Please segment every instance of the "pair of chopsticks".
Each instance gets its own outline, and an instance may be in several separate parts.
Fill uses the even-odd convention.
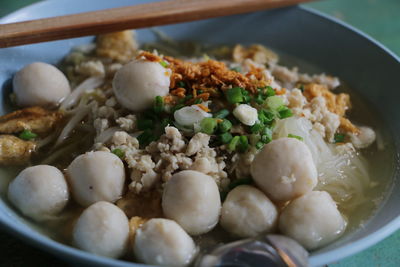
[[[116,8],[56,17],[0,25],[0,48],[56,40],[99,34],[129,29],[134,29],[185,22],[262,10],[293,5],[311,0],[171,0],[139,5]]]

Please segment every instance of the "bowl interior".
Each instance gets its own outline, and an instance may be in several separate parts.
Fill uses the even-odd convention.
[[[240,15],[161,27],[159,28],[175,40],[189,40],[212,44],[259,43],[264,44],[276,50],[281,51],[295,59],[291,64],[300,66],[301,71],[305,62],[336,76],[347,82],[351,88],[364,97],[374,108],[387,127],[392,143],[386,144],[395,151],[390,159],[392,168],[387,170],[387,175],[393,176],[393,182],[385,200],[373,217],[361,228],[347,235],[330,245],[312,253],[311,264],[317,266],[332,262],[357,252],[379,241],[400,227],[400,205],[400,194],[396,193],[400,191],[397,166],[399,137],[395,133],[400,132],[400,111],[397,107],[400,91],[396,74],[400,73],[400,62],[396,57],[381,46],[356,30],[308,9],[296,7]],[[13,74],[24,65],[36,61],[42,61],[56,64],[73,46],[90,42],[93,37],[86,37],[4,49],[0,49],[0,84],[3,92],[0,96],[0,112],[4,113],[8,106],[4,100]],[[92,255],[57,243],[33,231],[24,220],[11,209],[6,201],[0,200],[0,222],[4,228],[40,247],[47,248],[50,252],[72,259],[105,266],[111,264],[119,266],[133,265]],[[1,23],[58,15],[129,5],[133,2],[129,0],[109,1],[105,0],[87,1],[78,1],[61,0],[42,2],[23,9],[0,20]],[[137,30],[139,42],[155,41],[155,37],[151,30]],[[135,1],[140,4],[148,1]]]

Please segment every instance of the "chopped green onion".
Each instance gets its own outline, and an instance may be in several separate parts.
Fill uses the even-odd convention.
[[[256,99],[254,99],[257,104],[262,105],[264,102],[265,101],[262,95],[260,94],[259,94],[254,98]]]
[[[337,143],[343,143],[345,139],[345,134],[341,134],[337,133],[334,135],[334,142]]]
[[[152,129],[154,127],[154,123],[153,120],[147,119],[138,119],[137,122],[137,128],[142,131],[145,130]]]
[[[275,114],[272,112],[264,109],[263,112],[264,115],[266,119],[266,122],[270,122],[274,120],[275,118]]]
[[[223,133],[227,132],[231,129],[232,125],[232,124],[229,120],[225,119],[223,119],[223,121],[218,124],[218,128],[221,133]]]
[[[303,141],[303,138],[300,136],[292,134],[288,134],[289,139],[290,138],[292,138],[299,139],[297,140]]]
[[[261,149],[264,145],[265,144],[261,141],[257,142],[255,146],[257,150]]]
[[[186,83],[182,81],[180,81],[177,83],[178,87],[186,88],[184,87],[186,87]]]
[[[226,97],[229,103],[234,104],[239,103],[243,101],[242,88],[238,87],[233,87],[235,88],[228,89],[226,92]]]
[[[300,92],[304,92],[305,88],[304,89],[304,84],[300,84],[299,89],[302,91]]]
[[[228,146],[228,150],[231,151],[235,151],[238,144],[240,140],[240,136],[236,136],[234,137],[233,137]]]
[[[161,113],[164,109],[164,101],[162,97],[160,96],[156,96],[155,99],[155,103],[153,108],[154,112],[159,113]]]
[[[293,116],[292,110],[286,107],[282,107],[278,112],[280,120],[281,119],[287,118]]]
[[[125,154],[125,153],[122,149],[118,148],[114,149],[112,151],[113,155],[114,154],[120,158],[124,158]]]
[[[258,114],[258,118],[261,123],[265,123],[267,119],[267,118],[264,113],[265,112],[259,111]]]
[[[254,125],[250,127],[250,131],[253,133],[259,133],[263,128],[263,124],[259,123],[255,123]]]
[[[158,63],[161,63],[159,64],[165,68],[169,67],[168,66],[168,63],[165,61],[161,61]]]
[[[241,67],[234,67],[229,70],[231,70],[237,72],[241,72]]]
[[[156,96],[155,99],[155,104],[158,105],[163,105],[164,103],[163,98],[160,96]]]
[[[202,103],[202,99],[201,98],[197,98],[196,100],[195,98],[194,104],[198,104]]]
[[[249,95],[244,95],[243,98],[243,103],[246,103],[247,104],[251,102],[251,96]]]
[[[264,124],[270,124],[275,118],[275,117],[274,113],[264,109],[259,111],[258,116],[259,121]]]
[[[261,133],[262,135],[266,135],[272,138],[272,129],[268,127],[264,127]]]
[[[244,103],[249,103],[251,100],[251,96],[250,96],[248,91],[242,88],[242,92],[243,100]]]
[[[201,98],[196,98],[193,103],[194,104],[201,104],[203,102]]]
[[[34,133],[29,130],[25,130],[23,131],[19,134],[19,138],[25,140],[31,140],[37,137],[37,134]]]
[[[276,110],[284,105],[284,102],[282,98],[278,96],[271,96],[266,99],[266,104],[270,109],[275,110]]]
[[[204,118],[200,123],[201,130],[202,132],[210,135],[213,134],[217,126],[217,121],[213,118]]]
[[[265,144],[266,144],[272,141],[272,138],[267,135],[262,135],[261,138],[261,142]]]
[[[241,137],[240,135],[239,145],[238,143],[238,148],[239,152],[244,152],[248,149],[249,145],[248,139],[247,136],[243,135]]]
[[[229,110],[225,109],[221,109],[223,110],[220,110],[214,114],[214,118],[217,118],[222,119],[229,115],[230,114]]]
[[[271,86],[267,86],[266,89],[265,95],[268,97],[275,96],[276,92],[275,91]]]
[[[143,147],[144,147],[151,143],[151,142],[156,140],[156,136],[149,130],[145,130],[144,132],[140,134],[137,138],[139,142],[139,144]]]
[[[261,95],[262,99],[265,100],[269,97],[274,96],[275,96],[276,92],[275,91],[272,87],[268,86],[267,86],[263,88],[258,88],[258,95]]]
[[[219,135],[219,140],[222,142],[220,143],[226,144],[230,142],[233,138],[233,136],[228,132],[224,132],[226,133],[221,133],[223,134]]]
[[[268,127],[266,127],[262,130],[261,135],[261,143],[262,141],[265,145],[266,144],[272,141],[272,130]]]
[[[183,103],[187,101],[192,98],[194,97],[192,96],[194,95],[190,94],[186,96],[182,99],[182,101]]]

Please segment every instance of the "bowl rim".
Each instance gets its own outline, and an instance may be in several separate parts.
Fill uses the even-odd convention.
[[[17,227],[10,222],[4,221],[2,216],[0,216],[0,228],[4,230],[23,241],[42,250],[66,259],[83,261],[87,263],[99,265],[128,267],[135,266],[151,266],[139,263],[129,262],[116,259],[112,259],[87,252],[58,242],[43,235],[38,232],[23,228]],[[398,216],[376,231],[371,233],[367,236],[361,238],[354,242],[310,257],[310,266],[318,266],[338,261],[355,254],[372,246],[387,237],[400,228],[400,216]],[[286,7],[285,9],[290,9],[296,8],[310,15],[318,17],[335,24],[363,38],[368,42],[384,52],[400,64],[400,57],[395,54],[372,37],[358,29],[338,19],[309,7],[302,6]],[[32,7],[37,7],[41,5],[46,5],[52,2],[57,2],[45,0],[37,2],[24,7],[6,15],[0,19],[0,23],[6,23],[20,13],[25,11],[29,11]],[[396,178],[397,171],[392,175]],[[381,207],[385,204],[382,202]],[[378,209],[375,214],[380,210]]]

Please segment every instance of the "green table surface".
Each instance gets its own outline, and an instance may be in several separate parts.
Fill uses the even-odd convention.
[[[350,24],[363,31],[382,43],[392,51],[400,56],[400,0],[327,0],[323,1],[317,1],[306,5],[338,18]],[[0,266],[67,266],[63,262],[37,249],[27,245],[5,233],[0,233]],[[400,266],[400,230],[376,245],[362,252],[331,265],[332,267],[385,266]],[[0,17],[29,4],[36,2],[38,0],[0,0]]]

